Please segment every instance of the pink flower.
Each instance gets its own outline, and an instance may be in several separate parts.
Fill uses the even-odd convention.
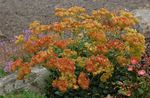
[[[136,59],[134,58],[131,59],[131,64],[135,65],[136,64],[138,63]]]
[[[133,71],[133,67],[131,66],[129,66],[128,69],[128,71]]]
[[[131,97],[131,92],[129,90],[127,93],[128,98],[130,95]]]
[[[145,70],[139,70],[138,73],[138,75],[144,75],[146,73]]]

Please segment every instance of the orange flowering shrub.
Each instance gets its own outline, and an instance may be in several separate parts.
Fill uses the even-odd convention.
[[[26,75],[30,73],[32,67],[40,65],[48,69],[57,71],[60,74],[51,81],[52,88],[56,89],[64,93],[72,89],[78,91],[79,89],[84,90],[88,92],[89,96],[92,94],[90,90],[93,86],[94,81],[92,80],[96,77],[97,85],[111,81],[112,83],[114,82],[113,78],[118,70],[126,69],[130,65],[133,58],[137,62],[141,61],[141,57],[145,51],[145,43],[144,36],[134,29],[133,26],[138,23],[138,21],[131,12],[121,11],[117,13],[108,11],[107,9],[102,8],[98,10],[94,10],[90,15],[84,8],[75,6],[70,8],[56,8],[55,15],[59,17],[59,21],[48,25],[43,25],[37,21],[31,23],[28,30],[24,32],[16,38],[16,44],[21,45],[23,48],[25,54],[23,57],[19,57],[14,61],[10,67],[10,71],[18,70],[18,79],[23,79]],[[115,92],[109,92],[101,95],[105,95],[110,93],[115,94]],[[114,86],[113,89],[117,91]]]

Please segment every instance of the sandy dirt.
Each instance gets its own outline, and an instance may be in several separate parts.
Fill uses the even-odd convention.
[[[41,21],[41,22],[46,24],[48,23],[56,20],[56,18],[54,15],[54,8],[59,7],[64,7],[77,6],[81,6],[87,8],[90,12],[90,10],[97,9],[103,7],[105,7],[111,9],[121,9],[125,8],[126,9],[131,10],[139,8],[150,7],[150,0],[0,0],[0,30],[5,34],[8,36],[11,36],[15,34],[15,35],[21,32],[22,30],[27,28],[28,24],[34,20],[36,20]]]

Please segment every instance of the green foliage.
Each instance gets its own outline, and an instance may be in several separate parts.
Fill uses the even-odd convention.
[[[140,85],[137,90],[136,89],[131,97],[132,98],[149,98],[148,95],[149,93],[150,95],[150,81],[146,81],[149,79],[141,78],[140,77],[136,80],[138,81]]]
[[[43,95],[39,94],[29,91],[18,91],[20,92],[15,92],[7,95],[5,96],[1,96],[0,98],[47,98]]]
[[[125,70],[123,67],[122,70],[118,70],[114,73],[112,78],[111,78],[106,82],[104,82],[100,81],[100,78],[101,74],[99,74],[93,77],[92,74],[88,74],[88,75],[90,79],[90,85],[89,89],[85,90],[84,90],[80,88],[76,90],[70,89],[66,92],[64,93],[61,92],[57,89],[52,87],[52,80],[56,79],[59,75],[58,71],[54,70],[50,70],[51,73],[48,80],[47,81],[46,90],[46,94],[47,98],[103,98],[107,96],[109,94],[113,95],[117,95],[118,87],[117,89],[115,84],[114,86],[114,82],[120,79],[124,80],[127,78],[122,78],[124,74],[123,75],[123,70]],[[74,73],[78,76],[81,70],[82,71],[86,71],[81,67],[77,66],[76,69],[76,73]]]
[[[148,98],[148,94],[150,91],[150,84],[147,80],[142,77],[138,77],[136,73],[127,71],[127,68],[121,67],[120,68],[116,67],[115,71],[110,79],[106,82],[104,82],[100,81],[100,76],[103,74],[99,74],[93,77],[92,74],[89,73],[88,76],[90,79],[90,86],[88,90],[84,90],[80,88],[76,90],[70,89],[67,92],[63,93],[57,89],[52,87],[52,80],[57,79],[55,78],[59,77],[59,72],[56,70],[50,70],[51,73],[49,79],[45,80],[47,81],[46,90],[46,94],[47,98],[103,98],[107,96],[109,94],[112,96],[119,96],[116,98]],[[135,88],[137,83],[138,85],[137,90],[134,89],[133,93],[132,91],[132,96],[128,97],[126,95],[127,91],[123,89],[125,89],[131,86],[131,85],[135,85]],[[78,66],[76,68],[76,73],[74,73],[78,76],[81,70],[82,71],[87,72],[82,67]],[[121,88],[121,86],[119,83],[121,80],[125,86],[125,88]]]
[[[2,68],[0,68],[0,78],[1,78],[7,75],[7,72],[6,74]]]

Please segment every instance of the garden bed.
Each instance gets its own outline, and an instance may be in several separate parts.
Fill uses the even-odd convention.
[[[49,98],[92,98],[101,98],[108,97],[108,95],[113,96],[137,98],[147,98],[150,91],[150,76],[149,74],[150,58],[145,52],[146,48],[145,41],[145,37],[134,28],[138,22],[138,20],[133,14],[128,11],[123,10],[115,12],[112,12],[104,8],[92,11],[91,14],[88,14],[85,8],[75,6],[68,8],[56,8],[55,13],[59,20],[56,22],[44,25],[37,21],[32,22],[27,30],[23,31],[23,33],[15,37],[16,38],[15,42],[20,48],[21,55],[16,55],[14,54],[4,69],[7,73],[17,72],[17,74],[12,74],[1,79],[2,83],[1,83],[0,87],[4,88],[1,93],[11,92],[10,88],[14,88],[18,87],[23,88],[29,86],[31,89],[38,85],[45,86],[44,91],[46,97]],[[46,81],[42,78],[38,79],[42,71],[43,73],[43,67],[47,68],[44,72],[49,72]],[[36,74],[32,76],[34,66],[42,66],[37,69],[41,71],[35,71]],[[12,81],[16,81],[11,85]],[[43,85],[41,81],[44,81]],[[8,78],[9,76],[12,78]]]

